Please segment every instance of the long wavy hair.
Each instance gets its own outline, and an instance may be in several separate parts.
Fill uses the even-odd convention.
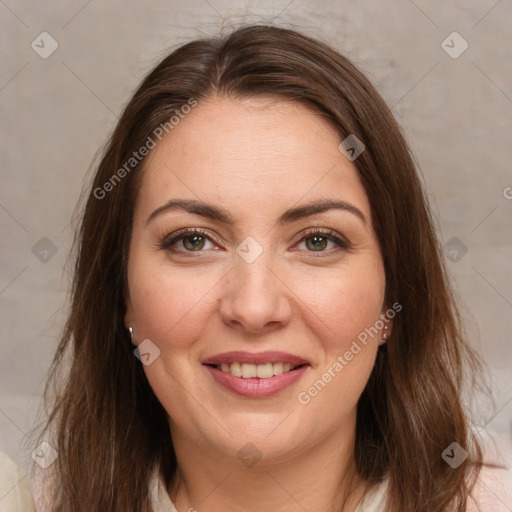
[[[353,133],[365,144],[365,150],[354,163],[371,205],[372,220],[384,260],[386,279],[385,304],[401,303],[389,341],[379,349],[376,364],[358,404],[355,456],[357,471],[371,486],[389,477],[387,510],[420,512],[463,511],[482,464],[482,451],[472,431],[462,397],[466,381],[480,374],[481,363],[468,344],[450,285],[436,231],[417,167],[398,124],[382,97],[352,62],[326,44],[294,30],[255,24],[233,30],[228,35],[191,41],[169,54],[146,76],[127,105],[105,147],[85,201],[74,249],[75,262],[70,312],[48,376],[44,394],[47,418],[37,442],[50,439],[60,456],[49,469],[56,483],[52,490],[53,512],[104,512],[150,511],[149,479],[156,466],[169,487],[177,468],[166,412],[155,396],[136,357],[124,323],[127,261],[134,207],[146,158],[126,166],[134,152],[145,145],[157,126],[164,125],[193,98],[199,104],[217,94],[236,99],[270,94],[301,102],[320,114],[338,130],[341,140]],[[471,455],[456,470],[444,461],[441,454],[454,440]]]

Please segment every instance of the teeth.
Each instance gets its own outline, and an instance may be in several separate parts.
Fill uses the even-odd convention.
[[[265,364],[256,366],[256,376],[259,378],[269,378],[273,376],[273,367],[272,363],[267,363]]]
[[[280,363],[275,363],[271,366],[273,366],[273,375],[279,375],[283,373],[283,363],[278,362]]]
[[[242,377],[245,378],[255,378],[257,375],[257,369],[256,365],[252,364],[242,363]]]
[[[237,377],[241,377],[242,375],[242,368],[240,364],[238,363],[233,363],[231,366],[230,370],[233,375]]]
[[[223,363],[220,365],[220,369],[225,373],[230,373],[236,377],[249,378],[269,378],[273,376],[277,376],[292,370],[293,366],[289,363],[281,363],[283,362],[259,364],[259,365],[248,363],[241,363],[235,362],[231,364]]]

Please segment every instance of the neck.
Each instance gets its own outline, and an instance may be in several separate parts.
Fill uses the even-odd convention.
[[[231,511],[236,512],[259,512],[263,509],[278,512],[327,512],[354,512],[365,491],[365,483],[356,472],[353,453],[354,447],[355,427],[351,436],[335,434],[308,449],[280,461],[264,457],[251,467],[245,465],[239,460],[204,445],[200,446],[173,425],[171,429],[179,468],[169,489],[169,494],[178,510],[207,510],[211,512]]]

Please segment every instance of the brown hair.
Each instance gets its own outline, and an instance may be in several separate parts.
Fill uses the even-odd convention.
[[[53,511],[121,512],[151,509],[148,490],[150,473],[158,464],[168,486],[177,467],[170,435],[167,414],[156,398],[134,353],[124,323],[127,258],[134,207],[144,159],[112,183],[107,193],[97,193],[146,141],[153,131],[193,98],[200,103],[216,94],[237,98],[269,93],[307,104],[335,126],[342,139],[354,133],[367,147],[354,163],[371,204],[373,225],[381,247],[386,273],[386,304],[400,303],[404,309],[394,318],[394,328],[388,343],[379,349],[376,364],[358,405],[355,459],[358,471],[371,485],[389,476],[388,509],[395,512],[465,510],[469,492],[481,466],[481,451],[470,430],[461,397],[466,375],[475,376],[480,364],[465,340],[419,174],[399,127],[386,104],[365,76],[346,58],[323,43],[290,29],[258,25],[239,28],[226,36],[189,42],[164,58],[143,81],[125,109],[107,145],[93,181],[75,244],[77,253],[70,314],[51,368],[44,396],[53,405],[43,433],[52,431],[59,456],[53,467],[57,480]],[[455,470],[442,459],[441,452],[456,440],[471,456]],[[57,378],[67,352],[71,355],[71,367],[62,383]],[[52,381],[58,396],[50,398]]]

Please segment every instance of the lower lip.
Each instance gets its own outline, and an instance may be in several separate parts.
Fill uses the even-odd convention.
[[[280,375],[267,378],[247,378],[237,377],[229,373],[207,365],[204,365],[217,382],[227,389],[239,395],[252,398],[273,396],[296,382],[307,370],[309,366],[305,365]]]

